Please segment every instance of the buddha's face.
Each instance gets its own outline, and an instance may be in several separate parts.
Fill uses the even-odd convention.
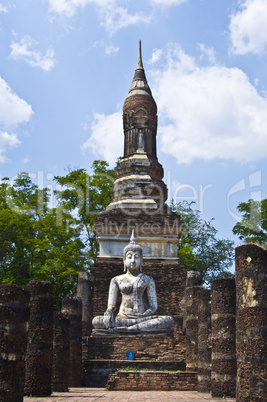
[[[131,272],[139,272],[140,270],[142,259],[142,258],[141,254],[137,251],[133,251],[129,250],[126,254],[124,262],[127,269],[128,270]]]

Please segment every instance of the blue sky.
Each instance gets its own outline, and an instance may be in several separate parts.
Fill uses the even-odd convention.
[[[235,239],[231,229],[238,219],[236,208],[239,202],[254,198],[266,198],[267,116],[267,0],[261,0],[14,0],[0,0],[0,175],[12,178],[20,171],[27,171],[41,187],[44,183],[54,189],[53,176],[66,174],[66,167],[90,169],[93,159],[106,159],[112,166],[123,151],[122,108],[132,80],[137,60],[138,40],[142,40],[143,60],[147,78],[158,106],[159,125],[157,142],[159,162],[163,164],[170,197],[177,201],[184,199],[194,200],[206,219],[215,218],[214,224],[221,237]]]

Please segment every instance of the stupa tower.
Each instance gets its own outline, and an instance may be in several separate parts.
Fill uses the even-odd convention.
[[[154,278],[156,284],[158,305],[157,315],[172,316],[175,322],[173,335],[169,334],[166,339],[163,335],[155,336],[139,336],[133,349],[133,338],[122,335],[107,338],[93,334],[86,341],[84,348],[88,353],[88,360],[101,359],[122,359],[125,354],[125,350],[148,350],[148,355],[153,356],[153,360],[181,360],[185,350],[184,337],[180,338],[183,313],[181,309],[181,301],[183,297],[186,277],[186,271],[179,263],[177,256],[177,247],[181,230],[180,217],[165,204],[167,197],[167,188],[163,181],[163,169],[158,161],[156,147],[157,125],[157,106],[148,84],[143,66],[140,42],[139,48],[137,64],[131,86],[123,107],[124,149],[123,156],[118,163],[116,169],[116,180],[113,185],[112,192],[112,201],[103,213],[99,214],[94,224],[99,243],[99,253],[96,263],[90,268],[93,279],[93,316],[102,316],[106,310],[110,283],[111,279],[123,273],[124,269],[122,256],[124,247],[129,244],[129,239],[134,228],[137,242],[142,247],[143,253],[142,269],[145,274]],[[158,356],[153,350],[160,350]]]
[[[124,209],[140,208],[145,209],[149,208],[156,209],[163,208],[165,202],[167,198],[167,189],[165,184],[162,180],[163,176],[163,169],[157,158],[156,147],[157,123],[157,106],[147,81],[143,66],[141,48],[141,41],[139,41],[139,48],[137,65],[130,89],[127,97],[124,103],[123,110],[124,148],[124,154],[116,169],[116,175],[117,179],[113,186],[112,195],[113,202],[109,205],[108,210],[117,208]]]
[[[124,153],[116,168],[116,179],[112,188],[112,201],[103,213],[99,215],[95,223],[95,227],[98,237],[100,248],[99,259],[121,258],[123,249],[128,242],[132,229],[135,229],[138,243],[142,245],[145,259],[150,258],[159,259],[166,262],[177,263],[177,248],[178,238],[181,231],[179,216],[171,212],[165,203],[167,196],[167,188],[163,180],[163,169],[157,158],[156,146],[157,126],[157,106],[147,81],[143,65],[141,49],[141,40],[139,46],[137,64],[131,86],[123,107]]]

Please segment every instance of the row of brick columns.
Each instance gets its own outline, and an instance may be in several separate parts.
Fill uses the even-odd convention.
[[[62,300],[62,312],[53,312],[52,295],[52,287],[50,282],[31,281],[25,289],[16,285],[8,284],[0,286],[0,401],[11,402],[18,402],[23,401],[23,395],[40,396],[49,396],[54,391],[68,392],[68,387],[80,387],[82,380],[82,300],[76,297],[67,297]]]
[[[211,392],[214,397],[235,396],[237,401],[255,401],[266,400],[267,388],[267,251],[256,245],[250,244],[236,248],[236,278],[214,279],[210,291],[199,285],[199,276],[195,273],[188,275],[185,297],[186,359],[187,371],[198,371],[198,392]],[[81,284],[79,292],[80,297],[65,297],[62,302],[62,311],[53,313],[51,284],[47,282],[32,281],[25,289],[15,285],[0,285],[0,400],[18,402],[23,400],[23,395],[41,396],[50,395],[52,390],[66,392],[69,386],[76,387],[81,386],[82,372],[82,334],[90,333],[91,309],[89,301],[92,294],[92,285],[89,273],[81,273],[79,279]]]
[[[252,244],[236,247],[236,271],[235,278],[216,279],[212,282],[211,291],[200,286],[193,286],[186,288],[185,299],[186,356],[186,364],[187,370],[198,371],[198,392],[211,392],[213,397],[236,397],[236,401],[260,401],[266,400],[267,390],[267,251],[259,246]]]

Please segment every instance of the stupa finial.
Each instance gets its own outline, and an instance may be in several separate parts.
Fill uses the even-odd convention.
[[[139,44],[138,57],[137,65],[136,69],[143,69],[142,55],[141,44],[141,40],[139,40]]]

